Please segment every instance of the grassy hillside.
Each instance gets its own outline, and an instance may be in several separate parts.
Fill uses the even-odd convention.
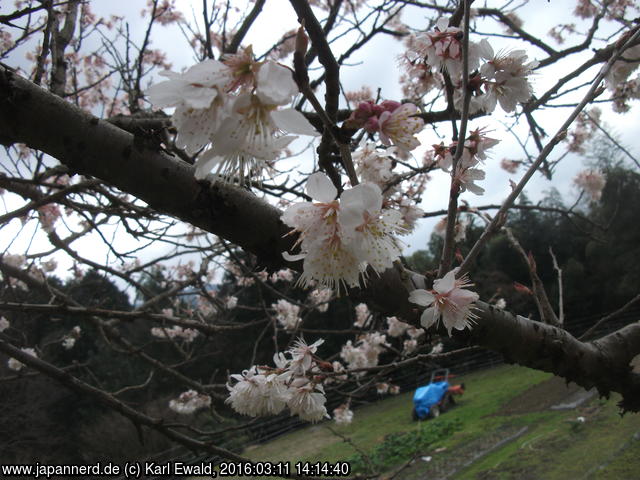
[[[640,478],[640,415],[629,414],[621,418],[615,405],[618,399],[601,400],[594,396],[577,408],[554,410],[552,406],[569,402],[583,393],[574,386],[568,389],[561,380],[540,372],[520,367],[505,366],[455,379],[466,383],[467,389],[458,406],[434,420],[423,422],[411,421],[412,391],[357,409],[352,425],[338,426],[331,422],[325,422],[285,435],[266,444],[248,447],[243,454],[255,460],[286,461],[327,461],[350,460],[353,466],[360,465],[363,472],[374,467],[391,472],[398,471],[397,479],[445,478],[476,479],[564,479],[582,478],[623,479]],[[577,421],[577,417],[584,417],[584,422]]]

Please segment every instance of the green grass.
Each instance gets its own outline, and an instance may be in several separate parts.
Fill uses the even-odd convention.
[[[528,395],[545,395],[543,388],[552,375],[521,367],[503,366],[454,379],[466,384],[467,389],[458,406],[433,421],[417,422],[411,421],[412,391],[356,409],[353,424],[340,426],[329,421],[307,427],[278,438],[266,444],[246,448],[243,454],[254,460],[287,461],[328,461],[351,460],[353,468],[360,464],[364,470],[370,460],[381,470],[392,470],[416,456],[417,460],[396,477],[400,480],[429,478],[439,472],[456,473],[448,478],[465,479],[571,479],[575,478],[618,479],[637,478],[640,470],[640,440],[632,440],[637,432],[640,437],[640,415],[629,414],[622,418],[618,415],[617,397],[605,402],[595,398],[578,409],[558,411],[536,408],[536,399]],[[505,405],[518,406],[521,399],[530,400],[531,408],[515,413]],[[418,459],[425,454],[433,457],[430,463]],[[582,425],[574,420],[579,416],[587,417]],[[528,391],[533,385],[539,385],[540,391]]]

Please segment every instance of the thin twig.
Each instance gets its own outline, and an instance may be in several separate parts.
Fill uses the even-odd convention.
[[[567,130],[587,104],[603,92],[600,84],[622,52],[640,37],[640,27],[636,27],[635,32],[624,44],[615,49],[608,61],[603,67],[595,78],[591,87],[580,103],[545,146],[543,150],[504,202],[491,223],[486,228],[474,245],[462,263],[458,275],[462,275],[468,271],[480,251],[506,218],[506,214],[533,175],[539,168],[555,147],[559,143],[566,137]]]

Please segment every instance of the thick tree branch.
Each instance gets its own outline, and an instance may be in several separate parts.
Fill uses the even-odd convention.
[[[0,129],[6,142],[21,142],[54,156],[73,171],[97,177],[147,202],[150,207],[176,217],[222,237],[257,255],[263,262],[275,267],[285,265],[280,252],[291,248],[294,238],[284,236],[288,230],[280,220],[280,212],[249,192],[222,182],[196,182],[193,176],[193,167],[141,143],[138,138],[90,115],[8,70],[0,70]],[[456,338],[500,352],[509,360],[530,367],[552,372],[585,387],[596,386],[602,394],[617,390],[623,395],[622,408],[634,411],[640,410],[640,376],[632,373],[628,362],[640,352],[640,323],[636,323],[594,342],[580,342],[561,329],[515,316],[478,302],[478,323],[470,332],[456,332]],[[385,271],[380,277],[371,276],[363,293],[372,307],[387,315],[398,315],[417,325],[420,312],[408,300],[408,293],[413,287],[409,272],[396,268]],[[299,271],[300,264],[290,266]]]

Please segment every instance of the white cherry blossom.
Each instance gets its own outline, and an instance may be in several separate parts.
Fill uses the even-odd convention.
[[[497,101],[505,112],[511,112],[515,110],[517,104],[527,102],[531,97],[533,90],[527,78],[538,64],[537,60],[527,63],[527,54],[523,49],[495,54],[489,42],[484,39],[479,44],[480,55],[488,61],[482,65],[480,72],[485,79],[484,84],[486,90],[484,106],[487,112],[491,112],[495,109]]]
[[[358,149],[352,154],[352,158],[356,165],[356,172],[362,180],[368,182],[376,184],[382,188],[393,178],[392,168],[393,162],[388,151],[381,151],[376,149],[376,143],[363,141]]]
[[[424,121],[415,115],[419,113],[416,105],[406,102],[391,112],[387,111],[382,112],[378,121],[381,141],[387,145],[393,144],[405,151],[411,151],[420,145],[420,141],[414,136],[424,128]]]
[[[298,378],[291,384],[291,395],[287,403],[292,414],[297,414],[301,419],[315,422],[329,417],[325,405],[326,399],[322,385],[314,383],[304,378]]]
[[[293,373],[295,375],[304,375],[311,367],[313,363],[313,356],[316,352],[318,347],[324,343],[324,339],[320,339],[308,346],[303,339],[297,339],[294,345],[288,352],[292,357],[289,368]]]
[[[276,160],[282,151],[297,137],[286,133],[312,135],[317,133],[301,113],[293,109],[277,110],[277,105],[264,103],[258,96],[252,93],[238,95],[229,112],[211,137],[212,146],[200,155],[196,163],[196,178],[204,178],[214,167],[220,175],[230,178],[237,174],[241,180],[246,176],[259,176],[267,166],[266,162]]]
[[[193,109],[204,109],[208,108],[224,86],[231,78],[225,65],[219,61],[208,59],[191,67],[182,74],[170,71],[163,72],[159,74],[169,79],[153,85],[147,89],[146,93],[151,103],[157,108],[176,107],[183,104]]]
[[[415,290],[410,293],[409,301],[428,308],[426,308],[421,317],[421,323],[423,327],[428,328],[436,324],[441,319],[450,336],[452,329],[462,330],[471,326],[472,320],[477,317],[472,311],[473,304],[479,297],[477,293],[465,289],[472,286],[465,277],[459,279],[455,279],[457,268],[448,273],[441,279],[434,280],[433,290],[429,291],[422,289]]]
[[[12,357],[10,357],[7,363],[8,368],[15,371],[19,371],[25,366],[22,362]],[[33,357],[38,358],[36,351],[32,348],[27,347],[25,348],[21,348],[22,352],[32,356]]]
[[[315,289],[309,294],[309,298],[311,302],[319,312],[326,312],[329,306],[329,302],[333,296],[333,290],[329,288],[318,288],[320,289]]]
[[[276,317],[279,323],[287,330],[294,330],[297,326],[301,319],[299,318],[300,307],[289,302],[283,299],[279,299],[276,303],[272,304],[272,308],[274,308],[276,312]]]
[[[597,201],[601,199],[602,191],[606,183],[604,175],[599,170],[584,170],[586,171],[579,172],[574,179],[574,184],[585,191],[588,194],[592,201]]]
[[[392,317],[387,317],[386,321],[388,325],[387,334],[392,337],[400,337],[412,326],[408,324],[399,320],[394,316]]]
[[[355,308],[356,316],[356,320],[353,325],[358,328],[364,328],[368,319],[370,318],[370,313],[368,308],[366,304],[360,302]]]
[[[259,374],[256,367],[252,367],[251,369],[243,371],[241,375],[231,375],[231,378],[237,382],[232,386],[227,383],[227,388],[230,392],[229,396],[226,400],[236,412],[246,415],[253,416],[258,416],[276,414],[283,410],[289,397],[288,391],[285,385],[275,374],[267,375]]]
[[[339,220],[345,240],[352,246],[358,258],[379,273],[392,266],[394,261],[399,258],[401,251],[399,242],[393,235],[404,233],[402,213],[395,210],[382,209],[382,195],[378,185],[365,183],[343,192],[341,199],[341,208],[339,214]]]
[[[342,425],[351,423],[354,415],[352,409],[351,411],[348,404],[343,404],[333,410],[334,420],[337,424]]]
[[[211,403],[211,397],[204,394],[199,394],[194,390],[188,390],[179,395],[177,399],[170,400],[169,405],[170,409],[177,413],[185,415],[191,414],[202,408],[208,408]]]

